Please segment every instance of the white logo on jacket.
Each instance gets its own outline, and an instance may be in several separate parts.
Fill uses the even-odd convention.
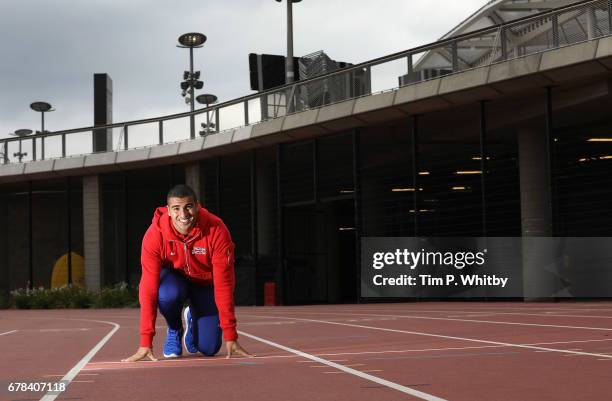
[[[202,247],[194,247],[192,250],[192,254],[197,255],[195,254],[204,255],[206,254],[206,248]]]

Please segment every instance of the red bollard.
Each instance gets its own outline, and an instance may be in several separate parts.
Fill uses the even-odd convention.
[[[267,282],[265,283],[264,284],[264,306],[275,306],[276,304],[276,284],[273,282]]]

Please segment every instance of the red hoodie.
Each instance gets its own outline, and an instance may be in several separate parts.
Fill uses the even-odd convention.
[[[235,282],[234,271],[234,246],[229,232],[221,219],[200,206],[197,222],[189,234],[181,235],[173,227],[166,207],[158,207],[154,213],[152,223],[144,235],[141,254],[142,275],[139,288],[139,299],[141,307],[140,338],[140,346],[152,348],[152,340],[155,333],[155,324],[157,313],[160,272],[162,266],[179,270],[192,281],[205,285],[214,285],[214,295],[219,315],[221,327],[225,341],[237,340],[237,336],[233,294]]]

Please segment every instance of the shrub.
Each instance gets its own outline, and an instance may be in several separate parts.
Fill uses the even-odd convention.
[[[53,309],[76,308],[108,308],[131,307],[138,307],[138,293],[136,288],[129,287],[126,283],[121,283],[113,287],[103,288],[98,292],[94,292],[82,287],[78,286],[67,285],[59,288],[47,289],[41,287],[33,289],[19,289],[11,291],[9,305],[21,309]]]
[[[125,283],[121,282],[113,287],[103,288],[100,292],[96,294],[93,306],[95,308],[107,308],[130,307],[138,307],[138,298],[137,289],[130,287]]]

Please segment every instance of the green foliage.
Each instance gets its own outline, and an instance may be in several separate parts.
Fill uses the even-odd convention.
[[[125,283],[120,283],[113,287],[103,288],[100,292],[96,294],[93,306],[95,308],[109,308],[132,307],[138,307],[138,292],[136,288],[130,287]]]
[[[45,309],[90,308],[107,308],[138,307],[138,292],[136,288],[127,286],[124,282],[112,287],[104,288],[97,292],[91,291],[79,286],[75,286],[67,285],[59,288],[47,289],[41,287],[33,289],[18,289],[10,292],[10,306],[20,309]]]

